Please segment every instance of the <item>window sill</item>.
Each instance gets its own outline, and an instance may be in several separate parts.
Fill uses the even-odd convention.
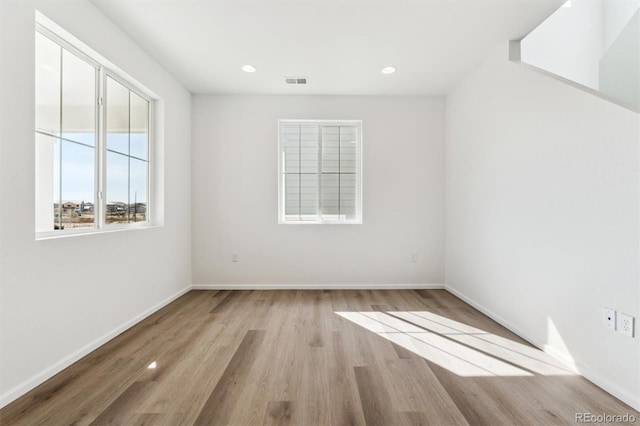
[[[278,224],[285,225],[361,225],[364,223],[360,220],[358,221],[324,221],[320,222],[316,221],[279,221]]]
[[[64,238],[77,237],[91,235],[105,234],[117,232],[142,230],[162,227],[162,225],[155,225],[148,223],[143,224],[129,225],[113,225],[106,228],[98,229],[94,228],[58,231],[44,232],[36,233],[35,240],[37,241],[50,240]]]

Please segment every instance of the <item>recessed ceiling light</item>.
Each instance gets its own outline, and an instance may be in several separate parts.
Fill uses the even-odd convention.
[[[248,73],[252,73],[256,71],[257,69],[257,68],[251,65],[244,65],[243,67],[242,65],[242,70]]]
[[[383,68],[382,68],[381,72],[384,74],[391,74],[395,72],[396,70],[396,68],[392,66],[387,66]]]

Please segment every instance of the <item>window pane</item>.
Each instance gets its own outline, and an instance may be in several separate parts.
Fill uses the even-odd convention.
[[[324,220],[337,220],[339,211],[338,208],[338,174],[323,174],[322,177],[321,212]]]
[[[148,120],[149,114],[149,105],[147,101],[136,94],[130,91],[130,155],[136,157],[143,159],[148,159],[148,140],[149,124]]]
[[[127,207],[129,203],[129,157],[127,156],[111,152],[107,152],[106,187],[106,224],[128,222],[128,216]]]
[[[284,152],[283,155],[283,171],[287,173],[298,173],[300,170],[300,126],[284,126],[283,131],[281,136],[283,140],[282,143]]]
[[[345,173],[356,173],[356,159],[357,137],[356,128],[352,126],[342,126],[340,129],[340,172]]]
[[[72,142],[62,141],[62,148],[60,160],[62,187],[61,197],[62,203],[62,223],[64,229],[94,227],[94,199],[95,185],[94,181],[95,171],[95,149]]]
[[[129,130],[130,126],[129,115],[129,90],[125,87],[111,78],[107,76],[106,99],[106,118],[107,140],[107,149],[129,155]]]
[[[300,174],[300,208],[301,220],[317,220],[318,218],[317,210],[318,200],[318,178],[317,174]]]
[[[147,170],[148,162],[132,158],[131,158],[130,163],[129,214],[129,218],[130,222],[135,222],[146,221],[147,215],[147,183],[148,177]]]
[[[61,185],[61,176],[60,172],[61,168],[61,141],[57,137],[54,141],[53,154],[54,154],[53,161],[53,189],[54,211],[54,230],[62,230],[62,216],[61,191],[60,193]]]
[[[300,126],[300,173],[316,173],[318,166],[318,126]]]
[[[339,134],[338,136],[339,128],[337,127],[322,127],[322,173],[337,173],[339,170]]]
[[[106,190],[107,194],[106,224],[147,221],[148,191],[148,165],[149,103],[144,99],[132,92],[126,87],[107,76],[107,186]]]
[[[54,221],[56,217],[57,206],[59,208],[59,176],[60,144],[59,139],[36,133],[36,232],[49,232],[54,230]]]
[[[96,93],[96,72],[95,68],[75,55],[63,49],[62,60],[62,132],[64,138],[72,140],[93,146],[95,145]]]
[[[284,181],[285,220],[299,220],[300,210],[300,174],[284,174]]]
[[[36,81],[35,85],[36,103],[36,129],[51,134],[56,135],[60,135],[60,64],[61,48],[55,43],[39,33],[36,33]]]
[[[343,174],[340,175],[340,181],[339,185],[340,191],[340,212],[341,218],[348,219],[356,219],[356,174]]]
[[[285,172],[290,173],[299,173],[299,164],[300,154],[298,141],[294,143],[290,141],[285,141],[284,144],[283,162],[284,160],[283,168]]]

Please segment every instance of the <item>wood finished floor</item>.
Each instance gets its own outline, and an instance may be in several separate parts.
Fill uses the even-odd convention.
[[[92,425],[115,424],[138,425],[423,425],[575,424],[575,413],[614,414],[633,413],[640,420],[640,414],[581,377],[571,374],[554,360],[444,290],[364,291],[191,291],[1,410],[1,425]]]

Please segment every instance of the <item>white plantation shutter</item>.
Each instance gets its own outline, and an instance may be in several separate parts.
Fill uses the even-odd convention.
[[[286,223],[361,223],[361,187],[360,182],[361,122],[302,122],[280,121],[280,221]]]
[[[297,221],[306,220],[317,221],[318,193],[318,128],[314,126],[289,125],[282,128],[284,155],[283,167],[284,179],[285,221]]]

